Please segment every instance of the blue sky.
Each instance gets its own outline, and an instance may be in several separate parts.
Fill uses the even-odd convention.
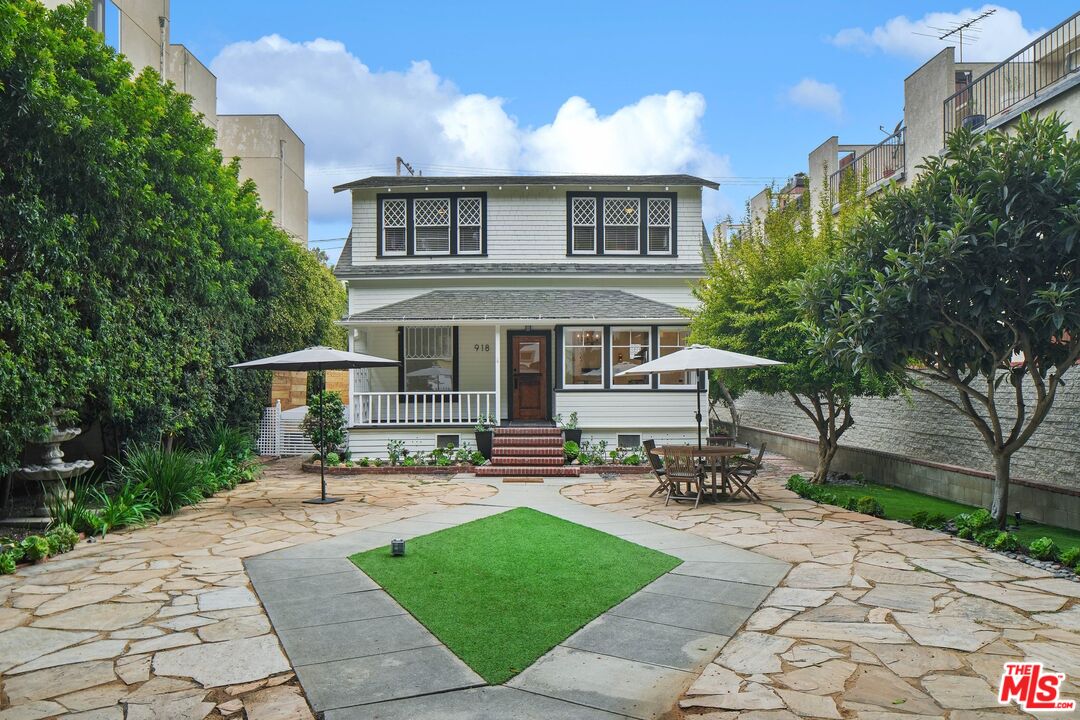
[[[804,168],[807,152],[833,133],[850,142],[876,142],[902,118],[902,80],[944,44],[914,32],[952,19],[930,13],[973,14],[984,7],[974,3],[718,2],[375,3],[232,0],[225,2],[181,0],[172,3],[172,42],[185,44],[218,75],[220,110],[228,112],[278,112],[302,135],[307,147],[307,183],[311,198],[311,233],[334,256],[349,225],[347,200],[329,194],[328,186],[368,174],[392,174],[394,155],[401,154],[429,174],[464,174],[474,167],[494,170],[632,172],[689,171],[721,179],[722,190],[708,200],[706,221],[726,212],[739,215],[746,199],[773,177],[782,178]],[[965,49],[970,59],[1002,59],[1039,31],[1054,26],[1076,9],[1068,1],[1012,2],[1000,8],[977,43]]]

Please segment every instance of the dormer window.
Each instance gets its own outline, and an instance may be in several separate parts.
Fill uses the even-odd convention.
[[[398,194],[377,196],[379,244],[379,257],[416,256],[486,255],[486,193],[430,193]]]
[[[661,255],[672,256],[676,254],[676,240],[675,193],[573,193],[568,193],[567,212],[567,255]]]

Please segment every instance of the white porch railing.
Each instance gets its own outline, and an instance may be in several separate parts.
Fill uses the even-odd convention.
[[[453,425],[472,425],[485,416],[496,416],[496,393],[492,391],[465,391],[461,392],[359,392],[353,394],[353,424],[359,426]]]

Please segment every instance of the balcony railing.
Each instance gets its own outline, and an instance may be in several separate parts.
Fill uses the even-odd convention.
[[[473,425],[483,417],[496,416],[496,396],[494,391],[466,391],[462,392],[361,392],[353,394],[352,412],[354,425],[359,426],[457,425]]]
[[[897,132],[891,135],[880,143],[859,155],[846,165],[830,175],[829,181],[833,202],[839,202],[841,186],[850,179],[859,184],[865,184],[865,188],[871,188],[882,181],[903,175],[905,168],[905,130],[901,127]]]
[[[988,124],[1027,101],[1053,92],[1060,83],[1080,70],[1080,11],[1068,19],[946,99],[944,103],[944,127],[945,139],[959,127],[979,128]]]

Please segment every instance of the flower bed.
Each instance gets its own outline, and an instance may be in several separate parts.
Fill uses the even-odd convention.
[[[647,474],[653,471],[649,465],[602,464],[601,465],[580,465],[582,472],[587,473],[597,473],[634,474]]]

